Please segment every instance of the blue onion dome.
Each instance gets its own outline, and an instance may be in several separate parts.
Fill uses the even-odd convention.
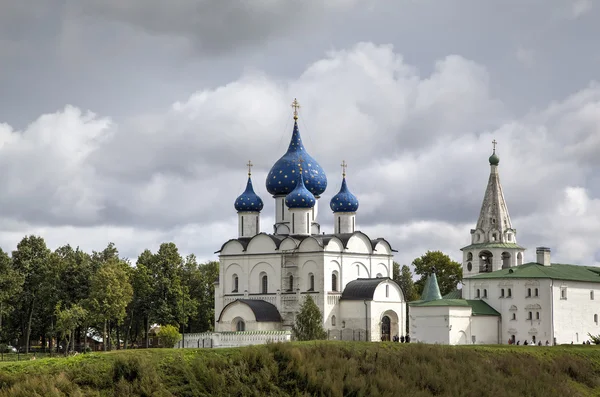
[[[251,177],[248,177],[247,185],[245,190],[236,200],[234,205],[235,209],[239,212],[260,212],[263,208],[264,205],[262,199],[254,192]]]
[[[305,186],[304,181],[303,175],[304,174],[300,173],[295,188],[287,195],[285,199],[285,203],[288,208],[310,208],[314,207],[316,201],[315,197],[311,191]],[[300,172],[303,170],[300,168]]]
[[[330,202],[330,207],[333,212],[357,212],[359,205],[358,199],[348,189],[345,176],[344,175],[342,182],[340,190],[335,196],[333,196]]]
[[[266,187],[269,193],[273,195],[288,195],[296,186],[297,176],[298,170],[297,165],[300,161],[303,166],[303,173],[304,185],[314,196],[319,197],[326,190],[327,184],[326,174],[320,165],[316,162],[314,158],[307,153],[303,145],[297,123],[295,120],[292,137],[287,151],[273,166],[268,174],[266,182]]]

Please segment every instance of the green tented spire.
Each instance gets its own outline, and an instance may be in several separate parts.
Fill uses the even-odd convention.
[[[426,302],[429,301],[439,300],[442,299],[436,275],[433,271],[426,280],[421,298],[421,300]]]

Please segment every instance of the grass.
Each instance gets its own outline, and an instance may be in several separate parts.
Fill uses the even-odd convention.
[[[0,397],[11,396],[267,396],[494,396],[600,396],[600,348],[593,346],[532,347],[526,346],[465,346],[457,347],[414,344],[350,342],[301,342],[258,346],[235,349],[154,349],[93,353],[64,358],[47,358],[28,361],[0,363]]]

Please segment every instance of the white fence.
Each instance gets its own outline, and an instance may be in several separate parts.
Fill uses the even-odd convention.
[[[185,334],[183,340],[177,343],[176,348],[208,348],[231,347],[236,347],[254,345],[278,342],[289,342],[291,339],[291,331],[244,331],[242,332],[230,332]]]

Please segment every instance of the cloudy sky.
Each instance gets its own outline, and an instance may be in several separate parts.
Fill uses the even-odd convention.
[[[52,248],[68,243],[92,251],[115,241],[122,254],[134,259],[145,248],[156,250],[161,242],[174,241],[184,253],[195,253],[200,259],[215,259],[214,251],[238,232],[233,202],[245,187],[247,159],[253,160],[255,188],[264,201],[263,231],[271,232],[274,208],[264,186],[265,174],[288,146],[293,119],[289,105],[296,96],[301,104],[300,128],[306,148],[328,172],[329,186],[321,201],[320,221],[325,232],[333,230],[328,201],[340,188],[340,161],[348,161],[348,184],[360,201],[357,225],[372,237],[386,237],[398,251],[395,259],[404,264],[428,250],[440,249],[458,260],[476,222],[487,181],[492,140],[497,139],[501,178],[518,241],[529,248],[526,260],[534,260],[536,245],[551,246],[555,262],[600,264],[600,46],[600,3],[593,0],[326,0],[218,0],[0,0],[0,247],[11,251],[25,234],[41,234]]]

